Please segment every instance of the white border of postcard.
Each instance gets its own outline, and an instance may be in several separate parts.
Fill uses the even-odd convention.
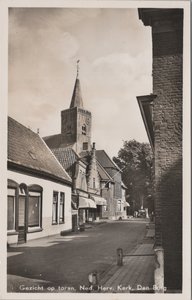
[[[0,298],[3,299],[88,299],[108,299],[112,300],[125,299],[162,299],[187,300],[191,299],[190,295],[191,291],[191,245],[190,240],[191,234],[190,230],[191,226],[191,217],[190,172],[190,137],[190,84],[191,84],[190,77],[190,1],[143,1],[130,1],[126,0],[122,1],[95,1],[89,0],[85,1],[77,0],[66,1],[58,0],[13,0],[8,1],[0,0],[0,35],[1,39],[0,50],[0,96],[1,100],[0,121],[0,169],[1,183],[0,194],[1,242],[0,258],[1,264]],[[184,210],[183,217],[183,290],[182,294],[62,294],[54,294],[48,293],[44,294],[32,293],[7,293],[7,254],[6,243],[7,239],[6,232],[6,209],[7,179],[5,175],[7,171],[7,121],[8,75],[8,10],[9,7],[70,7],[120,8],[156,7],[157,8],[184,8],[184,67],[183,74],[184,78],[183,103],[183,126],[184,130],[183,135],[183,203]]]

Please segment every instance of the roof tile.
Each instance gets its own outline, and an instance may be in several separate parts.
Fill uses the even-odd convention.
[[[56,157],[65,170],[70,170],[71,168],[77,160],[79,158],[75,151],[70,147],[66,147],[68,148],[62,148],[52,149],[53,152]]]

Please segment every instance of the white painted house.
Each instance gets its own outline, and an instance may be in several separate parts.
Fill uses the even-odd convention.
[[[72,184],[71,179],[42,139],[35,133],[10,117],[8,119],[8,179],[7,216],[7,226],[8,244],[26,243],[29,240],[56,234],[62,232],[71,230],[72,225],[71,204],[71,188]]]

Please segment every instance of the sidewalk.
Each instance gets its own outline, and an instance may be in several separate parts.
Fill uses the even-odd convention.
[[[142,243],[137,246],[132,253],[128,253],[128,255],[133,255],[135,256],[123,256],[123,266],[117,266],[117,263],[113,264],[110,269],[107,270],[99,282],[99,286],[102,286],[102,292],[123,293],[153,293],[154,278],[154,253],[153,249],[154,241],[154,223],[149,223],[146,227],[147,232],[145,237]],[[127,255],[125,252],[124,255]]]

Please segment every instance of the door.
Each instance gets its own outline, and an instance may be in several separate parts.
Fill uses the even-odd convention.
[[[18,223],[18,229],[19,233],[18,238],[18,243],[25,243],[26,241],[26,197],[21,195],[19,197],[19,206]]]
[[[96,218],[97,220],[101,219],[102,215],[102,206],[101,205],[97,205],[96,212]]]

